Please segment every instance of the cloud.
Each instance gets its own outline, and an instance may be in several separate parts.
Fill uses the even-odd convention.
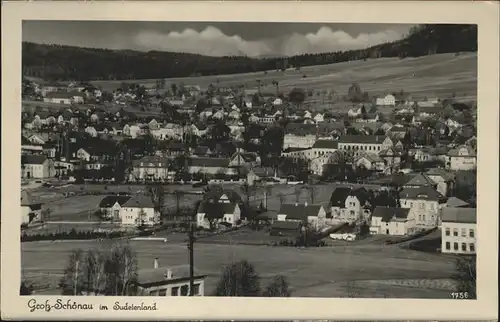
[[[203,55],[218,56],[224,56],[245,55],[251,57],[279,55],[289,56],[306,53],[314,53],[366,48],[378,44],[398,40],[402,35],[396,31],[390,30],[372,33],[363,33],[354,37],[343,31],[334,31],[328,27],[322,27],[315,33],[301,34],[295,33],[276,39],[267,39],[255,41],[248,41],[237,35],[231,36],[225,34],[213,26],[209,26],[200,32],[192,29],[186,29],[181,32],[175,32],[163,33],[155,31],[142,31],[136,34],[133,40],[136,46],[149,50],[160,50],[178,52],[198,53]]]

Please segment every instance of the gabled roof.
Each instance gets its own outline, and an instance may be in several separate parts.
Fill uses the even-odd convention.
[[[306,204],[282,204],[280,209],[279,214],[285,214],[287,220],[306,220],[310,216],[317,216],[319,212],[323,205],[316,204],[310,205],[311,204],[304,205]]]
[[[360,188],[353,189],[349,194],[351,196],[353,196],[357,198],[360,202],[361,206],[362,206],[369,200],[370,196],[368,192],[364,187],[360,187]]]
[[[301,226],[301,224],[300,222],[292,221],[276,221],[272,224],[271,229],[273,230],[277,230],[275,229],[282,230],[299,230]]]
[[[345,201],[347,197],[350,193],[351,192],[351,188],[345,187],[337,187],[332,193],[330,200],[330,205],[333,207],[344,207],[345,205]]]
[[[33,197],[32,194],[25,190],[22,190],[21,193],[21,206],[22,206],[38,205],[42,203],[40,202]]]
[[[321,149],[338,149],[338,142],[333,140],[317,140],[312,147],[312,148]]]
[[[464,145],[462,145],[455,149],[451,150],[448,152],[448,156],[455,157],[460,156],[459,153],[461,149],[466,149],[469,157],[476,156],[476,152],[475,151],[472,147]]]
[[[372,163],[380,162],[384,162],[384,160],[378,155],[374,153],[365,153],[359,157],[358,160],[364,158],[371,162]]]
[[[199,155],[204,155],[208,154],[209,151],[210,153],[210,150],[208,146],[197,146],[194,151],[194,154]]]
[[[273,176],[274,174],[274,169],[271,167],[255,167],[250,170],[254,173],[254,174],[260,177],[269,176]]]
[[[442,222],[465,223],[477,223],[476,212],[476,208],[452,208],[446,207],[442,209]]]
[[[129,199],[123,204],[121,205],[122,207],[131,208],[154,208],[154,205],[150,197],[139,195],[138,196],[134,196]]]
[[[256,153],[248,152],[236,152],[233,156],[232,158],[234,158],[239,155],[240,156],[242,157],[245,162],[255,162],[257,159],[257,155]]]
[[[455,197],[451,197],[447,200],[446,205],[448,207],[465,207],[470,205],[466,202],[458,198]]]
[[[408,186],[430,186],[432,187],[436,185],[436,184],[427,174],[419,173],[415,175],[414,174],[413,178],[409,180],[406,184]]]
[[[36,164],[40,165],[44,163],[47,159],[48,158],[44,155],[22,155],[21,160],[21,164]]]
[[[224,214],[233,214],[235,210],[237,204],[232,202],[227,203],[219,202],[203,201],[205,202],[200,203],[200,205],[198,209],[198,213],[204,213],[208,215],[209,216],[213,216],[213,218],[222,218]]]
[[[439,176],[446,180],[447,181],[451,181],[455,180],[455,175],[452,173],[444,169],[440,168],[433,168],[431,169],[430,169],[425,173],[429,176]]]
[[[383,222],[389,222],[393,220],[393,219],[400,220],[406,220],[408,217],[411,208],[384,207],[382,206],[377,206],[374,210],[372,216],[372,218],[376,217],[377,218],[381,218],[382,223]]]
[[[112,196],[107,196],[103,198],[99,204],[99,208],[108,208],[112,207],[115,203],[117,203],[121,206],[126,203],[130,198],[131,200],[131,196],[118,196],[110,195]]]
[[[409,188],[405,188],[400,194],[400,198],[402,199],[423,200],[443,202],[447,199],[432,187],[428,186],[419,186],[421,187]]]

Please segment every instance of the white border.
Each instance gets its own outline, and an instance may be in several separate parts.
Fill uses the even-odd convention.
[[[71,2],[2,2],[2,185],[1,302],[2,319],[141,319],[275,319],[457,319],[497,319],[497,280],[498,174],[498,157],[499,65],[499,2],[436,1],[338,2],[279,2],[275,1],[257,2],[131,2],[127,1]],[[20,181],[18,168],[20,163],[19,146],[21,63],[21,23],[22,19],[55,20],[120,20],[225,21],[262,21],[372,23],[470,23],[479,25],[478,92],[479,115],[478,120],[478,218],[478,289],[479,297],[478,301],[382,299],[319,299],[301,298],[279,299],[245,298],[175,298],[155,299],[160,310],[152,312],[129,311],[125,313],[110,311],[59,311],[28,313],[27,299],[18,296],[20,276],[20,251],[18,210],[20,197]],[[88,303],[113,305],[114,297],[78,298]],[[58,298],[53,296],[36,296],[38,301]],[[135,303],[140,303],[141,298],[129,298]]]

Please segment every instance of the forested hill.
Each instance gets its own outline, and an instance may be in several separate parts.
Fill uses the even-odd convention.
[[[254,59],[246,57],[213,57],[184,53],[162,52],[155,51],[145,52],[126,50],[109,50],[56,45],[45,45],[23,42],[23,75],[40,77],[49,80],[81,80],[146,79],[241,73],[280,69],[292,66],[298,67],[327,64],[352,60],[383,57],[415,57],[438,53],[477,51],[477,25],[420,25],[413,28],[405,38],[394,42],[377,45],[366,49],[316,54],[307,54],[284,58],[272,58]]]

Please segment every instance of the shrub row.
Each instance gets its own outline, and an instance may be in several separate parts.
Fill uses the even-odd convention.
[[[117,231],[107,233],[107,232],[80,231],[74,230],[76,229],[72,229],[71,231],[63,232],[52,233],[42,234],[23,234],[21,237],[21,242],[39,241],[56,240],[87,240],[94,239],[107,238],[111,239],[114,238],[118,238],[126,236],[126,233]]]
[[[272,246],[276,246],[297,247],[301,247],[305,246],[310,247],[323,247],[327,246],[326,242],[322,241],[323,240],[315,241],[309,241],[306,246],[306,244],[300,238],[294,239],[285,239],[278,241],[273,241],[269,244]]]

